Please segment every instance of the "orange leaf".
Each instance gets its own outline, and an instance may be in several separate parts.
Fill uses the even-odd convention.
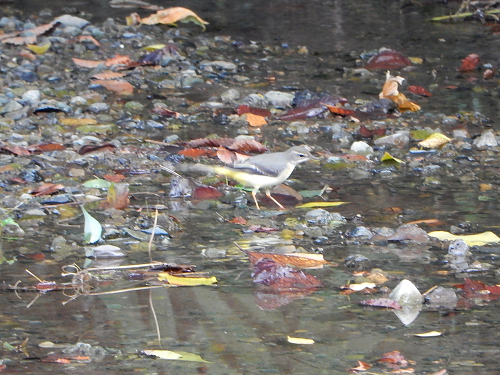
[[[342,116],[348,116],[353,114],[356,112],[353,110],[351,110],[340,107],[330,105],[326,105],[328,109],[329,109],[331,113]]]
[[[414,112],[418,111],[422,108],[421,107],[415,103],[410,101],[406,98],[404,94],[400,93],[398,95],[394,95],[384,96],[386,98],[393,100],[401,111],[409,110]]]
[[[99,65],[105,63],[102,61],[84,60],[85,59],[72,58],[73,62],[78,66],[80,67],[87,68],[91,69],[96,67]]]
[[[257,115],[250,113],[246,113],[244,116],[246,117],[246,121],[248,122],[250,126],[256,127],[260,127],[264,125],[267,125],[266,119],[262,116]]]
[[[237,217],[236,217],[231,220],[228,221],[231,223],[236,224],[245,225],[247,224],[247,220],[244,218],[240,216],[239,216]]]
[[[430,226],[439,226],[447,224],[437,219],[423,219],[421,220],[417,220],[405,223],[408,224],[418,224],[422,223],[426,224]]]
[[[215,199],[223,195],[221,192],[216,189],[212,187],[204,186],[199,186],[193,191],[192,196],[193,199],[202,200],[210,200]]]
[[[110,206],[111,207],[119,210],[123,209],[127,207],[129,203],[129,189],[128,184],[111,184],[110,188],[109,188],[107,197],[107,201]]]
[[[67,148],[64,145],[55,143],[50,143],[52,144],[44,144],[31,146],[30,148],[32,147],[36,150],[43,152],[53,151],[58,150],[63,150]]]
[[[185,149],[178,152],[178,154],[186,156],[186,157],[195,158],[202,156],[213,156],[214,152],[213,150],[207,149],[193,148],[189,148],[191,149]]]
[[[286,265],[295,267],[300,268],[319,268],[328,263],[328,262],[324,260],[321,254],[296,253],[296,255],[292,254],[284,254],[262,253],[246,251],[252,264],[254,264],[259,260],[263,258],[271,259],[280,265]]]
[[[134,91],[134,86],[132,86],[129,82],[121,80],[95,80],[94,83],[98,84],[104,87],[108,90],[115,92],[120,95],[132,95]]]

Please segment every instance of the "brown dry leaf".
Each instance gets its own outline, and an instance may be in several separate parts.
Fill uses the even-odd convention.
[[[424,140],[418,143],[421,147],[430,148],[437,148],[451,141],[451,139],[444,135],[440,133],[433,133],[428,137]]]
[[[404,81],[404,77],[396,76],[397,77],[391,76],[391,75],[389,71],[387,71],[386,77],[386,81],[379,95],[380,98],[386,98],[390,96],[395,96],[399,95],[398,86]]]
[[[101,43],[95,39],[95,38],[90,35],[82,35],[77,37],[74,39],[78,42],[89,42],[93,43],[98,46],[101,46]]]
[[[29,32],[36,35],[37,36],[39,36],[54,28],[55,24],[53,23],[47,23],[49,24],[44,24],[31,29],[29,29]]]
[[[257,115],[250,113],[246,113],[244,116],[244,117],[250,126],[256,127],[260,127],[268,124],[264,116]]]
[[[115,175],[105,174],[107,175],[103,175],[103,179],[104,179],[111,182],[118,183],[122,181],[127,177],[122,174],[113,174]]]
[[[140,25],[141,21],[139,14],[134,12],[135,13],[130,14],[130,16],[126,17],[126,22],[127,26],[135,26]]]
[[[33,145],[29,147],[30,151],[35,151],[48,152],[58,150],[65,150],[66,148],[64,145],[56,143],[49,143],[51,144],[47,144]]]
[[[20,36],[4,39],[0,42],[16,45],[33,44],[35,44],[37,39],[35,35],[29,35],[31,36],[26,36],[24,37]]]
[[[259,260],[265,258],[271,259],[280,265],[286,265],[295,267],[300,268],[321,268],[323,265],[329,263],[323,259],[323,255],[321,254],[295,253],[297,254],[280,254],[264,253],[252,252],[246,251],[252,264],[254,264]]]
[[[365,371],[371,368],[372,366],[371,364],[364,362],[358,360],[358,366],[356,367],[351,368],[350,370],[355,371]]]
[[[186,157],[195,158],[203,156],[212,156],[215,154],[214,150],[203,148],[188,148],[190,149],[185,149],[178,152],[178,154],[186,156]]]
[[[219,147],[217,151],[217,156],[220,160],[226,164],[232,165],[233,164],[238,160],[243,160],[248,159],[248,156],[232,151],[225,149],[227,148]]]
[[[94,83],[98,84],[104,87],[108,90],[115,92],[120,95],[132,95],[134,91],[134,86],[132,86],[129,82],[121,80],[95,80]]]
[[[19,52],[19,54],[20,56],[28,59],[32,61],[36,60],[36,56],[32,53],[29,51],[23,50]]]
[[[102,61],[84,60],[85,59],[72,58],[73,62],[78,66],[80,67],[87,68],[91,69],[96,67],[100,65],[105,63]]]
[[[20,156],[26,156],[31,155],[31,152],[27,149],[23,147],[17,146],[13,146],[5,145],[1,147],[0,148],[0,149],[8,151],[12,153],[13,154]]]
[[[395,102],[398,107],[399,110],[404,111],[409,110],[414,112],[418,111],[422,108],[421,107],[415,103],[408,100],[404,94],[400,93],[396,94],[398,95],[389,95],[384,97],[390,99]]]
[[[240,152],[251,153],[263,153],[269,150],[268,149],[267,147],[258,142],[253,139],[248,139],[242,138],[234,141],[228,148],[231,150]]]
[[[109,67],[109,66],[120,65],[128,65],[131,63],[131,59],[128,56],[116,55],[112,58],[110,58],[105,61],[105,65]]]
[[[204,26],[209,23],[203,20],[192,11],[186,8],[180,7],[173,7],[171,8],[163,9],[152,15],[141,20],[142,24],[152,25],[159,24],[174,24],[177,22],[193,22],[201,26],[205,31],[206,27]]]
[[[73,126],[92,125],[97,124],[97,120],[92,118],[63,118],[59,120],[60,124],[67,126]]]
[[[129,189],[128,184],[116,184],[112,183],[108,191],[107,201],[110,207],[120,210],[124,209],[128,206],[129,202]]]
[[[28,192],[34,196],[50,195],[53,194],[58,191],[64,189],[64,185],[51,183],[43,183],[43,184],[36,188],[31,190],[32,191]]]
[[[90,78],[98,80],[111,80],[121,78],[127,75],[124,73],[110,71],[106,71],[92,76]]]

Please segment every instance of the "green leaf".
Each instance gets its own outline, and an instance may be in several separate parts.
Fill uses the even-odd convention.
[[[83,206],[81,206],[84,216],[85,221],[84,224],[84,241],[88,243],[93,243],[97,242],[100,238],[102,233],[102,227],[100,223],[87,212]]]
[[[12,218],[6,218],[0,222],[0,226],[3,226],[1,227],[8,225],[14,225],[18,227],[19,227],[19,224],[15,222]]]
[[[92,179],[94,180],[89,180],[83,183],[83,187],[84,186],[88,188],[109,189],[112,183],[109,181],[101,179]]]

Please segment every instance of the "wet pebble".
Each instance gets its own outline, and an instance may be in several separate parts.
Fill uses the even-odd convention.
[[[284,92],[276,91],[269,91],[264,95],[264,99],[266,100],[269,105],[280,108],[287,108],[291,107],[293,101],[295,96],[294,94]]]
[[[372,147],[365,142],[363,141],[355,141],[351,146],[350,151],[357,154],[368,156],[373,155],[374,151]]]
[[[493,147],[498,145],[498,143],[492,131],[487,131],[473,141],[473,146],[478,150],[485,150],[489,148],[489,147]]]
[[[230,89],[225,91],[221,94],[221,98],[222,102],[226,103],[230,103],[239,99],[240,98],[240,94],[239,90],[235,89]]]
[[[410,140],[409,133],[408,131],[401,131],[390,135],[384,136],[375,140],[374,144],[379,146],[383,145],[390,146],[401,146],[409,144]]]
[[[94,103],[90,105],[87,109],[89,111],[93,113],[98,113],[105,112],[109,111],[109,106],[107,103],[101,102],[99,103]]]
[[[355,228],[354,228],[346,233],[347,236],[351,237],[369,239],[373,236],[373,233],[367,228],[363,226],[359,226]]]
[[[323,209],[313,209],[315,210],[308,211],[305,216],[305,220],[307,223],[319,225],[328,225],[333,219],[332,215],[327,211]]]
[[[359,254],[354,254],[349,256],[345,259],[343,263],[344,267],[349,269],[358,271],[365,270],[369,270],[373,268],[372,263],[369,258],[363,255]]]
[[[453,309],[457,306],[458,298],[454,290],[450,288],[446,288],[439,286],[433,290],[425,296],[426,303],[429,308],[438,309]]]

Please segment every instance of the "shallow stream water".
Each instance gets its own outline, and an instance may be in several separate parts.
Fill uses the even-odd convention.
[[[138,206],[161,203],[169,207],[168,213],[182,220],[182,230],[155,253],[155,259],[168,263],[191,264],[219,279],[218,287],[164,288],[105,295],[81,296],[63,306],[69,297],[60,292],[45,292],[27,309],[27,304],[39,294],[25,291],[18,295],[8,289],[0,294],[0,340],[5,343],[21,343],[26,337],[29,357],[4,348],[1,359],[6,373],[135,374],[346,374],[359,360],[376,364],[383,353],[399,350],[418,374],[430,374],[444,368],[451,374],[500,374],[500,345],[498,301],[484,302],[450,311],[423,309],[411,325],[404,325],[391,310],[360,307],[357,303],[369,297],[360,294],[340,295],[340,287],[352,279],[340,266],[310,271],[324,286],[314,293],[274,309],[262,308],[282,296],[263,296],[252,280],[248,259],[232,243],[266,250],[292,244],[312,252],[322,252],[328,261],[342,263],[347,256],[361,253],[390,275],[392,289],[402,277],[412,280],[422,293],[435,285],[450,287],[463,282],[464,275],[444,275],[446,249],[405,243],[377,245],[345,237],[348,231],[359,226],[396,228],[403,223],[420,219],[438,219],[447,224],[442,230],[465,223],[476,233],[489,230],[498,233],[499,158],[495,149],[478,160],[466,155],[446,164],[439,155],[426,154],[439,168],[414,168],[404,165],[368,167],[370,178],[355,180],[348,169],[326,172],[315,165],[299,168],[293,175],[296,190],[333,187],[328,197],[351,203],[336,208],[349,222],[326,238],[314,239],[307,237],[285,240],[278,235],[263,233],[241,234],[241,227],[224,220],[229,213],[185,206],[185,202],[165,198],[166,186],[136,185],[135,190],[153,192],[162,198],[136,201]],[[208,21],[207,35],[223,35],[288,48],[306,46],[309,54],[282,59],[272,69],[285,72],[274,88],[293,87],[344,96],[351,101],[376,95],[380,89],[372,81],[344,80],[342,67],[356,68],[359,54],[385,47],[423,59],[425,64],[406,76],[409,84],[436,85],[433,98],[418,98],[424,114],[408,115],[408,121],[431,127],[442,126],[439,119],[463,111],[489,119],[486,126],[498,131],[498,78],[484,84],[482,90],[456,73],[461,59],[471,53],[480,54],[482,62],[497,66],[500,60],[500,38],[479,22],[431,23],[426,19],[456,11],[457,3],[356,0],[296,1],[185,1],[181,3]],[[0,265],[1,280],[12,286],[19,279],[25,287],[37,282],[23,271],[27,269],[44,280],[71,281],[60,277],[61,269],[66,261],[20,262]],[[93,360],[68,364],[46,363],[36,360],[50,352],[38,345],[46,341],[61,344],[83,343],[106,349],[106,354],[92,353]],[[15,255],[16,247],[44,250],[56,234],[76,237],[77,230],[50,220],[22,241],[4,239],[3,248],[8,259]],[[63,6],[79,10],[78,15],[96,24],[110,17],[121,20],[133,10],[109,8],[106,1],[65,1]],[[137,355],[143,349],[159,348],[158,331],[163,349],[197,353],[208,363],[159,360]],[[8,2],[3,7],[20,10],[24,15],[35,14],[45,8],[52,9],[53,17],[67,12],[57,0]],[[490,271],[481,273],[483,282],[495,284],[500,248],[492,246],[475,251],[475,259],[493,265]],[[259,224],[281,222],[290,217],[303,217],[304,210],[292,209],[283,213],[255,212],[254,221]],[[210,123],[184,130],[193,138],[222,132]],[[134,250],[121,264],[148,263],[147,252]],[[315,339],[315,345],[294,345],[287,342],[287,336]],[[209,258],[202,256],[202,249],[224,249],[227,256]],[[414,337],[415,332],[442,331],[445,335],[433,338]],[[264,138],[288,137],[277,129],[263,131]],[[114,281],[109,289],[131,288],[135,285],[126,278],[122,284]],[[318,143],[327,150],[331,136],[320,137]],[[173,2],[152,1],[165,7],[180,5]],[[489,184],[494,188],[484,193],[479,183]],[[482,123],[468,131],[480,135]],[[72,257],[75,262],[83,267],[82,257]],[[373,373],[382,373],[383,365],[373,369]],[[458,91],[445,88],[454,85],[462,87]],[[383,79],[385,72],[377,72],[377,80]],[[440,183],[433,183],[429,177],[436,177]],[[237,135],[229,128],[227,136]],[[307,135],[298,141],[308,142]],[[396,206],[403,211],[391,211]]]

